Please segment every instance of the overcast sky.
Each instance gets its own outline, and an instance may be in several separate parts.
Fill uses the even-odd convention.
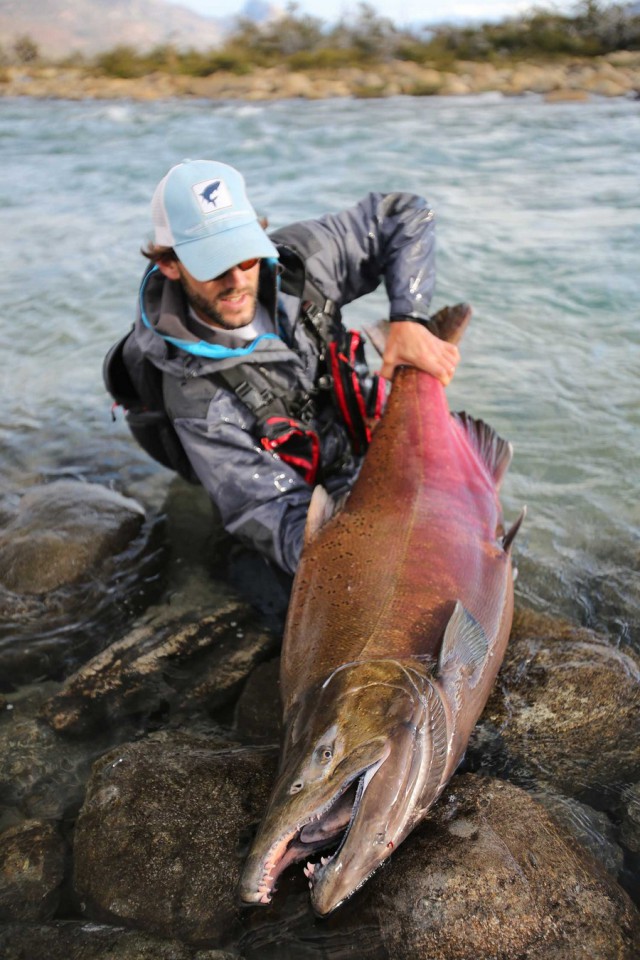
[[[373,0],[370,4],[379,14],[388,17],[398,26],[413,23],[431,23],[440,21],[481,20],[498,20],[521,13],[536,6],[565,13],[573,11],[576,6],[576,0],[509,0],[402,0]],[[331,22],[352,11],[357,10],[357,0],[299,0],[298,6],[301,12],[311,14],[327,22]],[[172,0],[177,3],[203,14],[218,17],[237,16],[244,8],[244,0]],[[272,0],[273,4],[284,8],[288,0]]]

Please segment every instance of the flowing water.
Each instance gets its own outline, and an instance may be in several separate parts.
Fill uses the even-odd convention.
[[[71,464],[87,474],[97,460],[113,468],[113,481],[141,482],[147,499],[166,482],[167,473],[152,471],[129,443],[125,423],[112,424],[101,377],[101,357],[132,320],[142,261],[138,249],[150,236],[148,204],[153,187],[171,164],[184,157],[213,156],[243,168],[254,203],[275,227],[351,203],[370,190],[411,190],[426,195],[438,215],[438,279],[434,307],[464,299],[475,305],[475,318],[462,347],[463,359],[450,392],[450,403],[486,420],[514,444],[515,456],[503,493],[508,518],[526,502],[529,515],[519,540],[520,590],[533,605],[568,615],[636,645],[640,606],[636,577],[639,527],[640,219],[638,212],[638,149],[640,145],[640,109],[636,100],[607,100],[549,105],[536,98],[484,97],[246,104],[4,101],[0,109],[1,298],[2,492],[18,491],[35,476],[50,476]],[[385,315],[385,297],[378,293],[346,311],[352,325]]]
[[[4,101],[0,103],[0,192],[2,401],[0,494],[11,498],[31,483],[61,475],[101,479],[155,507],[161,503],[171,477],[135,449],[122,418],[113,423],[101,376],[102,356],[133,320],[138,282],[144,263],[138,249],[150,236],[149,199],[156,183],[173,163],[185,157],[214,157],[242,168],[255,205],[274,227],[348,205],[369,191],[409,190],[425,195],[437,213],[438,281],[433,308],[461,300],[472,302],[476,313],[462,346],[462,362],[449,392],[450,405],[486,420],[514,444],[514,459],[502,492],[507,523],[527,504],[528,516],[517,542],[518,594],[527,604],[605,632],[612,643],[640,649],[639,534],[640,217],[638,209],[639,102],[619,99],[549,105],[536,96],[509,99],[487,94],[480,97],[265,103],[161,102],[157,103]],[[347,309],[346,318],[354,327],[386,315],[383,291]],[[0,644],[18,642],[9,634]]]

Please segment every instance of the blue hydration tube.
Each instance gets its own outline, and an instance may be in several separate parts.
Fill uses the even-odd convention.
[[[160,269],[155,264],[144,278],[141,285],[139,295],[139,302],[142,322],[149,329],[167,342],[192,355],[218,360],[234,357],[246,356],[254,351],[261,341],[274,339],[278,340],[282,339],[276,333],[265,333],[260,335],[246,347],[238,348],[231,348],[201,340],[197,342],[185,340],[162,334],[152,326],[144,307],[144,294],[148,280],[152,275]]]

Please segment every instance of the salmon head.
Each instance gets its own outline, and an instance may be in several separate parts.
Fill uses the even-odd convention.
[[[425,665],[414,659],[407,662],[381,659],[350,663],[338,668],[314,694],[292,711],[281,768],[268,808],[252,848],[240,883],[240,899],[247,904],[269,903],[278,876],[294,861],[306,860],[313,907],[320,916],[332,911],[358,888],[392,852],[420,816],[427,793],[433,802],[439,792],[447,751],[445,711],[436,687],[429,679]]]

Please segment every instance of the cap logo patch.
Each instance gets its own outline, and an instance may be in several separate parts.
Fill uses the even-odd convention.
[[[207,180],[194,185],[192,188],[201,210],[204,214],[208,214],[223,208],[233,206],[233,201],[229,191],[224,181],[219,179]]]

